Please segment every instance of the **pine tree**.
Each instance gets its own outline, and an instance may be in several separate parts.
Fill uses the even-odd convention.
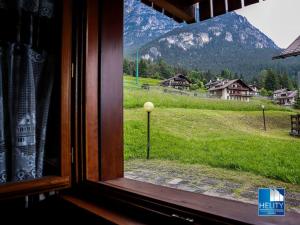
[[[243,74],[240,74],[239,79],[243,81],[244,81],[244,77]]]
[[[288,87],[289,85],[289,78],[287,74],[286,73],[281,76],[283,77],[279,77],[282,79],[280,79],[280,83],[282,88],[290,88]]]
[[[123,62],[123,73],[128,74],[126,75],[133,75],[131,74],[130,74],[129,63],[130,62],[126,59],[124,59]]]
[[[265,78],[264,85],[265,89],[269,91],[273,91],[279,89],[280,87],[278,75],[276,74],[271,70],[267,70],[267,73]]]
[[[296,101],[294,105],[294,108],[299,109],[300,109],[300,91],[299,87],[300,89],[299,84],[295,85],[297,86],[297,96]]]
[[[172,72],[170,66],[163,61],[164,60],[159,60],[158,67],[159,65],[159,71],[162,77],[164,78],[168,78],[172,76]]]
[[[147,64],[146,60],[142,59],[141,59],[139,63],[139,72],[141,77],[147,77],[148,73],[147,75]]]
[[[296,101],[294,105],[294,106],[296,109],[300,109],[300,97],[299,88],[298,91]]]

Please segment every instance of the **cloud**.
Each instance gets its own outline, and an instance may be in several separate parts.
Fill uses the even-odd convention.
[[[239,14],[246,17],[252,24],[263,32],[273,40],[278,46],[282,48],[286,48],[290,44],[300,35],[300,15],[299,11],[300,7],[300,0],[266,0],[248,7],[235,11]]]

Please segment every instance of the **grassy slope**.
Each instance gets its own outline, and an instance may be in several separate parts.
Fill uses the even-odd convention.
[[[125,76],[124,77],[124,87],[126,88],[128,87],[135,88],[137,87],[136,82],[136,78],[132,76],[127,75]],[[144,84],[148,84],[152,86],[157,85],[162,81],[160,80],[148,78],[145,78],[139,77],[139,83],[140,85]]]
[[[124,83],[124,95],[125,97],[124,106],[126,109],[133,108],[141,108],[146,101],[152,101],[156,107],[165,108],[177,108],[200,109],[222,110],[241,111],[256,111],[261,110],[261,104],[265,105],[267,110],[286,111],[290,111],[292,110],[275,105],[268,100],[264,99],[260,99],[254,98],[249,102],[231,101],[227,101],[216,99],[210,99],[191,96],[178,95],[163,93],[162,89],[153,88],[151,91],[144,90],[135,84],[135,78],[131,76],[125,76]],[[157,85],[161,80],[157,80],[148,78],[139,78],[139,84],[147,83],[153,86]]]
[[[266,111],[268,132],[262,131],[262,118],[260,108],[261,100],[255,100],[248,103],[229,101],[208,100],[195,97],[177,96],[156,91],[144,91],[140,89],[126,88],[125,84],[125,159],[145,158],[146,128],[146,115],[141,108],[142,104],[147,100],[152,100],[157,107],[152,114],[152,139],[151,158],[174,160],[189,164],[204,164],[219,167],[247,171],[293,183],[300,183],[300,140],[289,136],[290,123],[289,116],[292,112],[278,106],[273,105],[265,100],[263,102],[270,110]]]
[[[199,109],[224,110],[237,111],[256,111],[261,110],[261,105],[264,104],[268,110],[285,111],[290,111],[289,109],[280,107],[280,106],[272,104],[269,100],[260,100],[253,98],[249,103],[245,102],[231,101],[227,101],[216,99],[210,99],[191,96],[185,96],[170,94],[163,93],[162,90],[153,90],[149,92],[139,89],[124,89],[125,99],[124,106],[126,109],[133,108],[139,108],[143,107],[144,102],[148,101],[152,101],[156,107],[165,108],[176,108]]]

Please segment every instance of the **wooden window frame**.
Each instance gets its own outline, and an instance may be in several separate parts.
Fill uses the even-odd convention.
[[[134,218],[143,215],[139,220],[148,222],[165,221],[163,224],[266,224],[297,224],[300,215],[288,212],[285,217],[267,218],[257,217],[257,206],[249,204],[168,188],[124,178],[123,137],[123,70],[122,66],[123,56],[123,1],[102,0],[86,0],[82,21],[86,24],[83,41],[85,46],[82,56],[84,66],[82,81],[84,85],[80,106],[82,110],[80,125],[75,132],[79,134],[78,138],[84,138],[79,142],[85,144],[77,146],[76,187],[72,192],[67,192],[61,196],[66,200],[112,222],[123,221],[130,215]],[[113,214],[109,209],[117,212]],[[129,224],[136,224],[132,220]]]
[[[75,135],[78,143],[83,143],[80,145],[75,145],[75,172],[75,183],[87,181],[92,181],[97,182],[116,178],[123,177],[123,87],[122,76],[123,48],[123,7],[119,7],[123,1],[112,1],[108,4],[104,4],[105,1],[87,0],[81,3],[80,7],[84,8],[85,12],[79,12],[80,21],[78,26],[83,28],[77,34],[77,41],[82,42],[84,47],[78,47],[76,66],[83,65],[78,71],[76,79],[78,79],[77,88],[76,92],[79,96],[78,107],[81,110],[76,110],[75,116],[78,120],[78,126],[75,125]],[[115,25],[110,26],[111,22]],[[81,46],[80,42],[77,46]]]
[[[62,27],[61,50],[61,99],[60,106],[61,104],[60,122],[61,120],[60,129],[60,174],[57,176],[46,176],[42,178],[20,182],[12,182],[0,185],[0,200],[24,196],[39,193],[68,188],[71,184],[71,91],[72,45],[72,0],[64,0],[62,6]]]

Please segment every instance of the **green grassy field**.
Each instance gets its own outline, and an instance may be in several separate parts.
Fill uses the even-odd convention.
[[[125,77],[124,75],[124,86],[125,90],[127,88],[134,88],[136,89],[140,87],[136,85],[136,79],[135,77],[126,75]],[[146,78],[141,78],[140,76],[139,81],[139,85],[146,84],[148,84],[154,86],[158,85],[161,81],[156,79]]]
[[[149,91],[141,89],[141,84],[147,83],[153,86],[157,85],[161,80],[157,80],[148,78],[139,78],[139,86],[137,86],[135,82],[135,78],[131,76],[125,76],[124,81],[124,109],[137,108],[141,108],[146,101],[152,101],[156,107],[163,108],[175,108],[198,109],[225,110],[236,111],[256,111],[261,110],[261,105],[265,105],[267,110],[286,111],[291,111],[290,109],[275,105],[271,101],[264,99],[253,98],[250,102],[231,101],[227,101],[216,99],[210,99],[191,96],[180,95],[176,94],[163,93],[163,90],[154,88]]]
[[[144,101],[152,101],[156,107],[152,114],[151,127],[151,159],[158,159],[173,160],[187,164],[200,164],[236,170],[246,171],[272,178],[300,185],[300,140],[289,136],[290,122],[290,116],[294,111],[273,104],[267,100],[253,99],[248,103],[244,102],[216,100],[170,94],[165,93],[161,90],[144,90],[135,87],[134,79],[125,77],[124,82],[124,104],[125,108],[124,112],[125,156],[126,160],[146,157],[146,114],[142,108]],[[263,131],[262,114],[260,108],[262,103],[266,106],[267,133]],[[153,81],[153,85],[157,84],[157,81]]]

